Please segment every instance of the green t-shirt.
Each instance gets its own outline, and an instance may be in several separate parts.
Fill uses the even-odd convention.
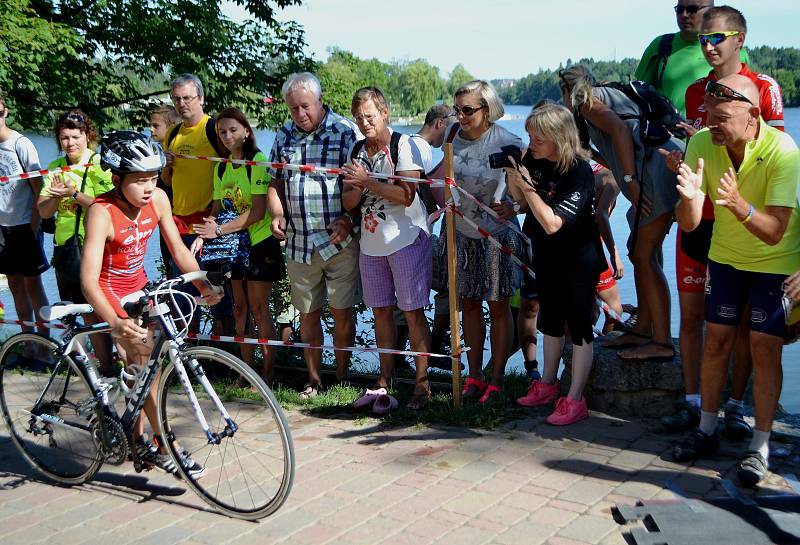
[[[683,39],[679,33],[675,33],[672,43],[672,48],[665,67],[660,90],[685,117],[685,94],[687,89],[692,83],[708,74],[710,68],[703,54],[698,39],[689,42]],[[655,85],[658,73],[659,63],[657,58],[661,36],[659,36],[648,45],[635,71],[635,79],[647,82]],[[749,58],[746,50],[741,49],[740,56],[742,62],[749,63]]]
[[[222,178],[219,177],[219,167],[214,169],[213,192],[213,200],[230,199],[237,214],[241,215],[252,207],[252,195],[266,195],[271,179],[264,166],[251,166],[249,180],[247,175],[248,167],[230,164],[224,164]],[[264,218],[248,227],[251,244],[255,245],[269,237],[271,233],[271,217],[267,211]],[[267,162],[266,156],[260,151],[253,157],[253,161]]]
[[[789,222],[781,241],[775,245],[769,245],[756,237],[725,207],[714,204],[715,219],[708,259],[746,271],[789,275],[800,270],[800,212],[797,201],[798,183],[800,179],[800,152],[791,137],[783,132],[768,125],[761,118],[758,138],[747,144],[744,157],[737,173],[738,190],[741,196],[759,211],[763,212],[766,206],[778,206],[792,208]],[[700,156],[704,159],[704,169],[701,189],[714,203],[722,174],[733,166],[725,146],[714,145],[708,128],[698,131],[689,141],[685,160],[688,165],[695,167]]]
[[[64,181],[77,190],[81,188],[84,172],[86,170],[86,180],[82,193],[92,197],[96,197],[113,189],[111,172],[102,170],[100,166],[100,157],[91,150],[86,149],[78,164],[92,163],[96,165],[87,169],[78,168],[61,174]],[[63,245],[75,232],[76,213],[80,205],[71,196],[60,199],[56,213],[56,228],[54,238],[54,245]],[[67,166],[67,157],[60,157],[47,165],[50,170]],[[40,194],[44,195],[45,191],[52,184],[53,174],[45,176]],[[84,222],[86,215],[85,209],[82,214],[79,229],[79,237],[83,241],[84,233]]]

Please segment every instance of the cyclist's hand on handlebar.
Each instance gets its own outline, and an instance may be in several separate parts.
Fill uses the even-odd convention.
[[[213,286],[206,284],[204,284],[199,290],[204,304],[211,306],[217,304],[222,298],[224,294],[223,290],[221,288]]]
[[[131,340],[147,339],[148,335],[148,330],[138,325],[136,321],[132,318],[123,318],[117,317],[112,327],[111,334],[113,337]]]

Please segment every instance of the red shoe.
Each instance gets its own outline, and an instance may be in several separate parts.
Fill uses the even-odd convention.
[[[485,381],[477,379],[471,377],[467,377],[462,390],[462,398],[464,401],[468,401],[480,398],[483,393],[486,389],[488,385]]]
[[[560,392],[560,382],[558,381],[552,384],[548,384],[540,380],[534,380],[531,384],[526,395],[515,400],[519,405],[531,407],[546,405],[557,398]]]
[[[503,389],[493,385],[489,385],[486,389],[484,393],[479,400],[479,404],[486,404],[499,399]]]
[[[585,398],[578,401],[569,396],[565,396],[558,399],[556,403],[554,412],[546,418],[546,422],[552,425],[563,426],[575,423],[587,418],[589,416]]]

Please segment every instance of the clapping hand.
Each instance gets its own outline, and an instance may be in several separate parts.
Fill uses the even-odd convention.
[[[53,175],[51,184],[45,189],[45,194],[47,197],[60,198],[69,197],[75,193],[75,187],[64,181],[63,177],[59,172]]]
[[[203,224],[193,224],[192,227],[193,231],[201,237],[205,239],[213,239],[217,237],[216,232],[217,225],[215,217],[212,216],[203,218],[204,222]]]
[[[681,163],[678,169],[678,173],[677,178],[678,184],[676,188],[682,199],[687,201],[691,201],[699,195],[702,199],[704,195],[700,189],[702,182],[704,163],[703,159],[699,158],[697,164],[697,169],[695,173],[686,163]]]
[[[665,158],[665,162],[668,169],[674,173],[678,174],[680,165],[683,160],[683,153],[679,150],[674,150],[668,151],[662,148],[658,149],[659,154]]]
[[[343,165],[342,170],[344,174],[344,183],[348,184],[358,189],[363,192],[367,190],[367,185],[369,181],[369,177],[367,172],[363,165],[353,160],[351,164],[347,164]]]
[[[717,191],[718,198],[715,200],[715,204],[722,206],[730,210],[739,221],[741,221],[746,218],[749,212],[750,206],[739,194],[736,173],[732,167],[729,167],[720,180],[719,187]]]

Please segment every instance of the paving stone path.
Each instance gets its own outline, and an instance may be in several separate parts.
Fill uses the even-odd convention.
[[[0,545],[122,545],[267,544],[425,545],[435,543],[466,545],[495,543],[513,545],[625,544],[624,528],[612,520],[613,505],[652,499],[675,499],[677,491],[691,497],[725,496],[720,479],[735,479],[735,465],[745,445],[724,444],[716,458],[688,466],[671,463],[668,450],[675,437],[651,433],[644,424],[593,413],[591,419],[565,429],[547,426],[542,416],[530,416],[492,432],[450,427],[387,428],[373,419],[319,418],[292,411],[289,416],[297,457],[296,481],[288,502],[274,515],[257,523],[232,520],[212,511],[174,478],[157,472],[135,473],[129,464],[118,467],[104,466],[92,482],[73,488],[62,488],[40,481],[12,447],[5,428],[0,427]],[[792,492],[783,475],[800,473],[796,447],[775,444],[772,473],[757,494],[783,494]]]

